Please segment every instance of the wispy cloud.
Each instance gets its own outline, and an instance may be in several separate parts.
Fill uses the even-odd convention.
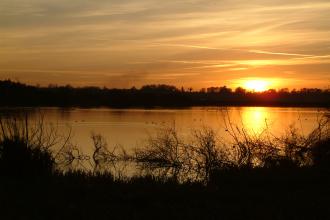
[[[100,86],[109,79],[113,85],[128,86],[134,83],[141,84],[153,82],[183,84],[192,84],[198,87],[199,82],[224,82],[249,75],[264,77],[286,76],[288,72],[296,72],[291,77],[303,76],[306,80],[309,74],[324,79],[329,79],[330,47],[330,2],[326,0],[311,1],[307,0],[278,0],[274,1],[262,0],[220,0],[174,0],[170,1],[150,0],[101,0],[89,1],[79,0],[75,1],[57,0],[1,0],[0,5],[0,78],[19,76],[21,78],[37,81],[42,77],[46,83],[48,73],[53,72],[75,84],[74,75],[76,75],[80,84],[99,81]],[[61,81],[59,77],[49,79],[49,81]],[[131,84],[124,82],[131,80]]]
[[[314,55],[299,54],[295,53],[288,53],[278,52],[274,52],[259,50],[249,50],[250,52],[264,54],[279,55],[289,56],[302,57],[309,57]]]

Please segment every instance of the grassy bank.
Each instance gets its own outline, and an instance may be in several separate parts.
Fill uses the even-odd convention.
[[[293,129],[285,137],[254,136],[243,130],[239,131],[230,124],[226,125],[234,141],[232,145],[224,145],[211,129],[195,131],[189,144],[181,139],[174,129],[163,129],[155,136],[150,138],[144,147],[136,150],[134,154],[128,154],[124,152],[117,152],[107,146],[100,135],[92,135],[95,147],[94,155],[90,159],[94,169],[87,172],[75,169],[72,165],[74,161],[89,159],[76,153],[70,144],[67,137],[59,137],[54,129],[46,128],[41,122],[30,126],[27,117],[15,117],[1,118],[0,153],[0,204],[0,219],[7,219],[218,219],[329,219],[330,213],[329,201],[330,195],[330,151],[329,120],[325,118],[319,121],[319,125],[310,135],[303,136]],[[124,160],[138,164],[142,174],[133,177],[115,176],[111,173],[111,166]],[[51,148],[56,144],[61,144],[60,151],[54,152]]]
[[[330,214],[329,207],[329,175],[317,174],[311,170],[299,170],[298,172],[270,173],[266,170],[228,173],[214,186],[205,187],[198,184],[179,184],[168,180],[164,181],[146,177],[131,179],[127,181],[113,181],[110,176],[100,177],[72,174],[65,176],[54,177],[50,179],[21,179],[1,178],[1,219],[189,219],[328,219]]]

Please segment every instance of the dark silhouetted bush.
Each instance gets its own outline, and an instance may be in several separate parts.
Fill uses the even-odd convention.
[[[32,146],[27,145],[24,141],[18,139],[16,140],[8,140],[4,139],[0,144],[0,168],[2,175],[7,175],[20,177],[23,176],[29,177],[42,176],[48,176],[52,175],[55,169],[55,165],[54,160],[50,152],[46,150]]]
[[[314,145],[311,150],[312,159],[313,163],[313,166],[317,168],[326,169],[330,171],[330,138],[326,138],[328,139],[321,140]]]

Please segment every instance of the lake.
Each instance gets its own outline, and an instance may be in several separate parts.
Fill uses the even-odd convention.
[[[325,109],[311,108],[266,107],[192,107],[194,108],[176,109],[120,109],[98,108],[92,109],[70,108],[41,108],[37,111],[32,111],[31,116],[33,121],[40,112],[44,117],[46,123],[51,123],[56,125],[61,133],[66,134],[71,130],[73,136],[71,141],[75,145],[85,154],[91,154],[93,147],[91,137],[92,132],[100,134],[106,138],[109,147],[120,146],[129,151],[142,145],[149,135],[154,135],[159,128],[166,127],[175,127],[178,132],[183,138],[188,139],[193,130],[205,127],[213,128],[222,139],[227,141],[231,141],[224,119],[241,128],[243,127],[252,134],[257,135],[261,134],[268,126],[268,132],[277,136],[281,136],[288,130],[289,126],[295,126],[299,131],[306,134],[316,127],[318,119],[320,119],[324,113]]]

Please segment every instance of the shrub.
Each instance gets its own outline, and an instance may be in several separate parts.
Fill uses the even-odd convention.
[[[3,175],[14,176],[26,176],[30,177],[37,176],[47,176],[52,174],[55,169],[55,163],[53,158],[50,152],[41,148],[30,146],[22,140],[18,139],[12,140],[6,139],[0,143],[0,170]]]

